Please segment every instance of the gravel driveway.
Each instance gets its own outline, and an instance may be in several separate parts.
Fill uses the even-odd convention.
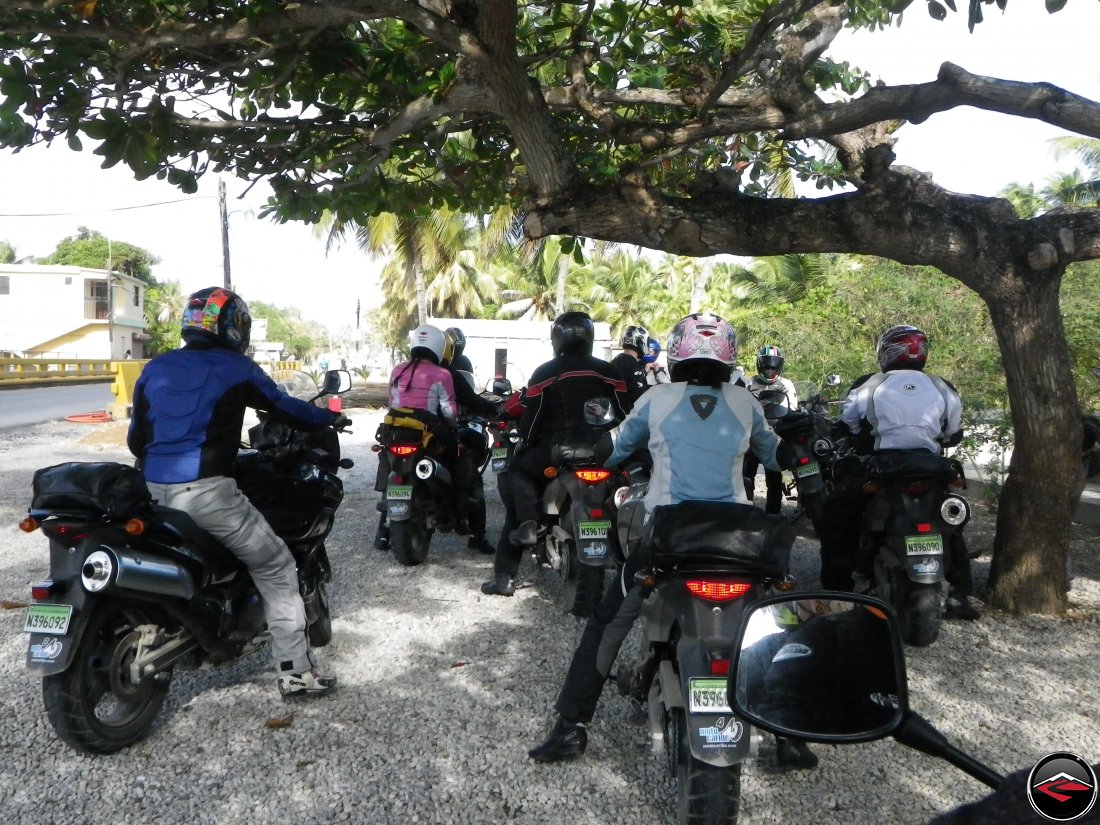
[[[41,823],[433,823],[606,823],[650,825],[674,821],[675,787],[650,749],[640,713],[610,688],[590,729],[589,753],[576,764],[539,766],[525,752],[544,736],[554,698],[583,624],[560,609],[552,577],[525,565],[522,586],[513,598],[484,597],[477,586],[489,576],[491,562],[451,536],[436,536],[427,564],[408,570],[370,547],[375,521],[373,437],[377,412],[349,409],[357,424],[343,442],[356,467],[345,474],[347,496],[328,549],[337,574],[332,589],[335,639],[324,654],[341,679],[337,695],[302,705],[284,705],[276,693],[266,651],[227,668],[177,673],[163,713],[147,739],[117,755],[92,757],[75,754],[57,740],[42,710],[39,681],[24,673],[23,610],[8,605],[29,601],[29,586],[48,572],[43,534],[22,534],[16,527],[28,506],[34,469],[63,461],[130,460],[122,445],[123,424],[93,425],[54,423],[0,434],[0,600],[0,675],[6,688],[0,707],[0,822]],[[1074,608],[1065,618],[1015,618],[989,612],[977,623],[948,622],[933,647],[908,650],[912,705],[960,747],[1001,771],[1025,768],[1050,751],[1070,750],[1100,762],[1100,665],[1100,569],[1096,531],[1076,525]],[[772,738],[763,736],[744,768],[741,823],[918,823],[985,794],[984,787],[948,765],[889,741],[843,747],[815,746],[822,762],[814,773],[776,772]],[[795,548],[794,571],[805,586],[815,585],[816,542],[801,538]],[[489,478],[490,528],[494,539],[502,517],[494,482]],[[985,580],[989,556],[976,562],[976,577]],[[988,539],[977,522],[974,540]]]

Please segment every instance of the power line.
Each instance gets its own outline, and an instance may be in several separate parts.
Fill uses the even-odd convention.
[[[159,202],[95,210],[84,210],[77,212],[22,213],[0,213],[0,218],[22,218],[45,217],[68,217],[85,215],[91,212],[101,213],[126,211],[192,201],[215,199],[216,196],[208,195],[204,195]]]

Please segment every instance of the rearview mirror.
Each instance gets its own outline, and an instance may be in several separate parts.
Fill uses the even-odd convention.
[[[511,382],[508,379],[499,377],[492,380],[489,390],[492,394],[502,397],[510,395],[513,391]]]
[[[732,656],[736,666],[728,681],[728,700],[735,713],[761,728],[781,736],[821,742],[864,742],[892,735],[902,725],[908,713],[906,675],[896,616],[886,602],[855,594],[821,591],[767,598],[753,605],[744,617]]]
[[[826,377],[825,382],[826,387],[834,388],[840,386],[842,382],[841,376],[838,374],[831,374]]]
[[[584,406],[584,417],[585,423],[591,426],[601,426],[611,424],[616,420],[612,403],[610,398],[602,397],[588,399]]]
[[[336,395],[346,393],[352,387],[350,372],[346,370],[328,370],[325,374],[323,386],[321,392],[324,395]]]

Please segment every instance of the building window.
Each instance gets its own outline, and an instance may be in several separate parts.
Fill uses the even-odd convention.
[[[108,296],[108,281],[92,280],[85,281],[84,314],[85,319],[106,320],[110,312]]]
[[[10,295],[10,276],[0,276],[0,295]]]
[[[66,276],[64,282],[65,285],[68,286],[72,284],[72,277],[70,276]]]
[[[142,306],[141,299],[141,288],[135,284],[133,295],[133,306],[139,308]]]

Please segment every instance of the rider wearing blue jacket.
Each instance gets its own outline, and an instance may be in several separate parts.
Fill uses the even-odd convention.
[[[332,692],[337,679],[319,674],[307,641],[305,608],[299,592],[296,565],[290,550],[238,488],[231,471],[240,444],[246,406],[265,411],[271,418],[311,430],[336,424],[343,416],[288,396],[246,355],[252,322],[245,302],[232,291],[211,286],[189,297],[183,316],[181,333],[186,346],[154,358],[144,369],[134,389],[133,411],[127,439],[129,449],[137,457],[153,499],[162,505],[187,512],[198,526],[215,537],[246,566],[262,598],[281,693],[286,699]]]
[[[681,320],[670,334],[668,352],[672,383],[653,386],[642,396],[629,416],[612,433],[614,448],[605,466],[611,467],[628,459],[638,448],[648,447],[654,463],[645,503],[648,513],[656,506],[692,501],[749,503],[743,482],[742,461],[750,449],[767,467],[779,470],[791,453],[770,428],[760,405],[743,386],[729,383],[737,352],[736,333],[726,321],[712,314],[694,314]],[[623,605],[629,590],[636,587],[634,576],[642,564],[632,555],[622,567],[619,587],[611,587],[587,623],[555,706],[559,715],[546,741],[528,752],[539,763],[578,758],[587,748],[587,727],[617,654],[636,617]]]

